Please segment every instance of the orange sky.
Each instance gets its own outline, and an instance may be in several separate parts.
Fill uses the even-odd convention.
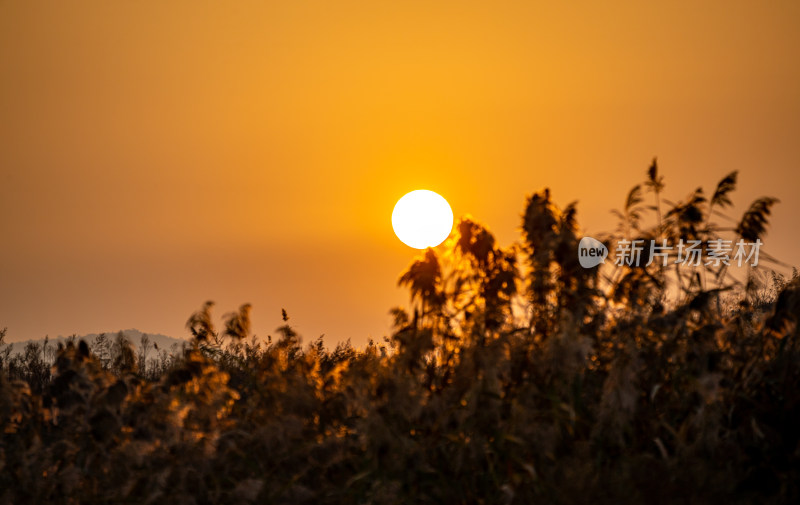
[[[708,190],[729,171],[740,170],[736,217],[756,196],[780,197],[764,249],[791,264],[800,264],[794,221],[800,214],[800,62],[800,2],[776,2],[604,2],[405,2],[29,1],[0,1],[0,325],[8,327],[11,340],[130,328],[185,337],[185,319],[207,299],[217,300],[217,316],[245,302],[253,303],[254,330],[263,337],[280,324],[280,309],[285,307],[307,341],[325,332],[332,342],[350,337],[358,345],[387,333],[389,307],[408,302],[395,281],[416,253],[394,238],[390,220],[393,205],[405,192],[424,187],[447,197],[457,217],[468,212],[489,227],[505,245],[516,238],[525,196],[547,185],[560,205],[579,199],[579,220],[589,233],[613,229],[611,213],[657,154],[667,185],[667,196],[677,200],[701,184]]]

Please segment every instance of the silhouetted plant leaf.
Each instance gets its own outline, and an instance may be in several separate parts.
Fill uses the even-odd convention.
[[[780,201],[775,198],[765,197],[758,199],[752,203],[750,207],[744,214],[736,228],[736,233],[749,242],[755,242],[765,235],[768,222],[768,218],[771,213],[771,207]]]

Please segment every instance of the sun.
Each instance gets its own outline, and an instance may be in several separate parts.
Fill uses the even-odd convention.
[[[423,249],[439,245],[450,235],[453,225],[453,213],[449,204],[443,197],[433,191],[425,190],[416,190],[406,194],[396,203],[392,215],[392,225],[396,235],[404,243],[412,248]]]

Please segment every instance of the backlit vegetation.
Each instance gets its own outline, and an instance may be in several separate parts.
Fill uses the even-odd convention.
[[[327,349],[320,339],[303,346],[286,316],[274,339],[252,336],[248,305],[223,316],[221,325],[215,325],[210,301],[187,320],[192,341],[183,352],[170,354],[141,342],[137,351],[122,337],[70,343],[63,348],[31,346],[19,356],[0,351],[0,503],[372,503],[381,504],[564,503],[797,503],[800,499],[800,350],[797,345],[800,310],[800,279],[760,275],[763,265],[736,275],[731,268],[631,265],[584,269],[578,263],[579,232],[575,205],[558,208],[546,190],[526,199],[519,242],[503,249],[485,227],[471,219],[461,219],[448,243],[417,258],[398,281],[410,291],[411,307],[391,310],[395,328],[389,337],[358,350],[345,342]],[[708,199],[699,188],[681,203],[662,199],[664,184],[654,161],[643,185],[634,188],[617,214],[621,225],[604,239],[610,250],[621,239],[763,238],[774,199],[759,199],[727,227],[714,224],[729,207],[737,174],[726,176]]]

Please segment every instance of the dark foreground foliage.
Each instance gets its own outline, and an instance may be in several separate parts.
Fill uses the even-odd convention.
[[[737,281],[726,271],[634,266],[584,270],[577,263],[578,234],[573,205],[559,211],[545,191],[528,199],[523,219],[523,241],[504,250],[486,229],[466,218],[446,246],[428,251],[399,279],[412,292],[413,310],[394,309],[395,332],[382,343],[356,349],[345,343],[329,351],[319,340],[303,348],[286,315],[278,338],[260,341],[249,334],[249,305],[224,317],[224,330],[214,329],[210,302],[188,320],[193,342],[182,354],[148,369],[121,340],[107,357],[80,341],[59,350],[52,366],[32,351],[15,360],[0,353],[0,503],[307,503],[446,504],[800,503],[800,279],[774,278],[772,285],[758,287],[754,273]],[[620,235],[607,237],[609,245],[621,238],[695,235],[706,240],[723,232],[709,221],[714,207],[725,207],[736,175],[725,177],[710,201],[699,192],[661,212],[661,182],[654,163],[645,186],[655,194],[656,225],[641,227],[642,195],[637,186],[620,212]],[[771,203],[764,199],[749,209],[733,232],[752,240],[762,235]],[[740,295],[723,297],[741,281]]]

